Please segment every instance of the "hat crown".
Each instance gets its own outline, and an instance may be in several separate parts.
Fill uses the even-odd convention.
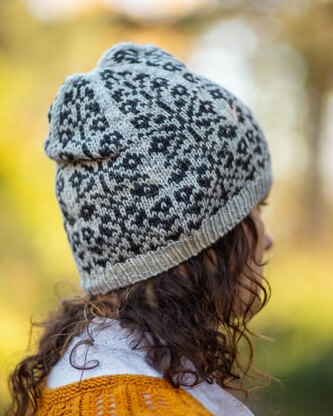
[[[174,62],[177,60],[179,65],[184,66],[183,63],[163,49],[156,46],[147,44],[145,45],[140,45],[129,42],[121,42],[106,50],[102,55],[97,64],[97,69],[112,69],[114,64],[118,65],[122,63],[133,65],[137,64],[149,66],[161,66],[165,60]]]

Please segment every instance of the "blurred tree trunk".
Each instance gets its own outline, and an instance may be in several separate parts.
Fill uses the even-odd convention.
[[[320,160],[322,125],[322,116],[325,110],[325,94],[316,90],[312,86],[308,89],[309,103],[309,113],[308,141],[309,155],[307,175],[305,179],[304,205],[306,208],[305,227],[305,231],[310,240],[310,241],[317,242],[321,234],[323,226],[322,220],[323,206],[323,200],[321,190]]]
[[[322,117],[325,111],[326,96],[333,83],[333,75],[332,71],[333,65],[333,4],[320,4],[314,2],[312,7],[309,7],[305,13],[296,18],[286,14],[284,19],[287,36],[294,47],[298,49],[305,59],[308,68],[307,89],[309,100],[309,123],[307,131],[307,139],[310,158],[306,176],[304,180],[304,192],[302,204],[304,208],[305,218],[305,233],[314,243],[320,238],[324,225],[323,219],[324,203],[322,192],[320,169],[320,159],[322,128]]]

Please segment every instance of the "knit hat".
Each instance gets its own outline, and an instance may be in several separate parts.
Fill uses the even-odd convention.
[[[118,44],[105,52],[94,69],[87,73],[75,74],[66,78],[49,110],[49,134],[45,142],[45,153],[56,162],[56,192],[70,246],[85,290],[93,294],[100,294],[150,278],[183,262],[211,245],[242,221],[270,189],[272,182],[271,164],[269,150],[262,130],[245,104],[223,87],[193,72],[179,60],[161,48],[150,45],[138,45],[126,42]]]

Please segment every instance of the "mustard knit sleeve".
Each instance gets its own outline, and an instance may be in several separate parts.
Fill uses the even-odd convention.
[[[155,377],[140,375],[117,375],[94,377],[75,383],[52,389],[43,388],[37,414],[39,416],[96,416],[150,416],[154,415],[173,416],[209,416],[213,414],[208,410],[189,393],[182,389],[173,388],[166,380]]]

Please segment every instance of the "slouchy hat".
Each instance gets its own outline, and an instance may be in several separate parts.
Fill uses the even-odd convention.
[[[102,294],[157,275],[183,262],[211,245],[242,221],[270,189],[272,182],[271,161],[268,146],[261,128],[246,105],[225,88],[194,72],[174,56],[159,47],[122,42],[107,50],[92,71],[69,76],[65,79],[48,111],[49,133],[44,143],[45,153],[56,162],[56,195],[62,214],[63,222],[84,290],[93,294]]]

